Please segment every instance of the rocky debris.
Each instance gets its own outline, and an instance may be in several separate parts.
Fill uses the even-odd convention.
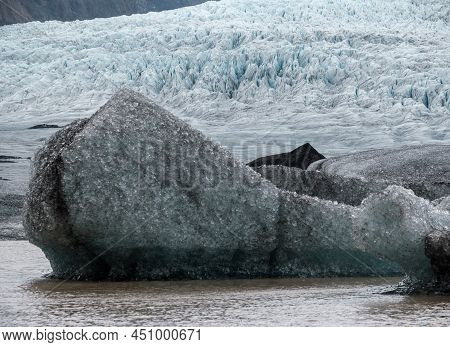
[[[15,209],[22,208],[24,203],[24,196],[12,194],[7,194],[5,195],[0,195],[0,206],[1,204],[2,208],[0,211],[1,214],[0,217],[4,215],[8,212],[10,208]]]
[[[4,155],[0,155],[0,163],[15,163],[15,160],[22,159],[21,157],[16,156]]]
[[[4,155],[0,155],[0,160],[5,160],[18,159],[22,159],[21,157],[15,156]]]
[[[21,223],[4,223],[0,222],[0,241],[22,241],[26,240],[26,235]]]
[[[290,152],[267,156],[257,159],[247,164],[249,166],[254,168],[266,165],[277,165],[289,167],[294,167],[302,169],[307,169],[310,164],[319,160],[325,159],[325,157],[321,154],[308,143],[307,143]]]
[[[51,124],[40,124],[27,128],[32,130],[37,129],[43,129],[56,128],[60,128],[60,126]]]
[[[24,230],[22,224],[22,209],[24,202],[24,196],[20,195],[12,194],[0,194],[0,240],[21,240],[25,239],[25,235]]]

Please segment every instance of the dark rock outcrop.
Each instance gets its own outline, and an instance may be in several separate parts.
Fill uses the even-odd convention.
[[[307,143],[290,152],[262,157],[248,163],[247,165],[254,168],[262,166],[275,165],[298,168],[306,170],[310,164],[326,158],[321,154],[308,143]]]
[[[162,1],[158,0],[44,0],[2,0],[0,3],[0,25],[5,25],[35,21],[43,21],[54,20],[65,21],[82,20],[98,18],[104,18],[141,13],[145,13],[153,11],[161,11],[196,5],[204,2],[207,0],[166,0]]]
[[[0,155],[0,160],[4,160],[17,159],[21,159],[21,157],[16,156],[4,155]]]
[[[14,159],[15,160],[22,159],[21,157],[15,156],[4,155],[0,155],[0,163],[15,163]]]
[[[40,124],[27,128],[32,130],[37,129],[43,129],[56,128],[60,128],[60,126],[51,124]]]

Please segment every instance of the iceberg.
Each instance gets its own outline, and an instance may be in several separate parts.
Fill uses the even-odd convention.
[[[388,181],[380,180],[371,181],[364,179],[334,175],[329,175],[321,171],[311,170],[302,170],[295,168],[276,165],[271,165],[267,166],[260,166],[253,169],[281,189],[293,192],[302,195],[308,195],[353,206],[359,206],[370,194],[379,193],[388,188],[390,184]]]
[[[442,273],[445,253],[432,235],[438,232],[443,240],[449,235],[450,213],[400,186],[391,186],[364,199],[359,207],[281,189],[232,156],[229,151],[143,96],[128,89],[117,93],[89,119],[77,121],[57,132],[36,155],[25,208],[24,225],[29,240],[43,250],[50,262],[56,277],[75,279],[199,279],[232,277],[247,278],[281,276],[383,276],[404,273],[418,283],[446,290],[448,283]]]
[[[358,152],[354,154],[313,161],[305,170],[293,167],[287,167],[278,163],[267,163],[254,169],[281,189],[356,206],[360,205],[365,198],[374,193],[380,193],[391,185],[395,185],[410,189],[418,196],[434,202],[438,205],[447,206],[450,193],[450,145],[423,145],[421,146],[402,146],[396,149],[384,149]]]
[[[78,121],[58,132],[36,156],[25,215],[25,226],[30,241],[43,249],[50,261],[56,276],[64,278],[149,278],[211,278],[246,271],[253,265],[252,273],[262,275],[269,272],[260,258],[275,248],[278,205],[278,190],[269,182],[264,180],[255,172],[236,160],[222,147],[142,96],[125,90],[117,94],[90,119]]]
[[[442,198],[450,195],[450,145],[421,145],[419,146],[401,146],[395,149],[385,149],[366,151],[315,162],[309,166],[308,170],[320,171],[331,177],[336,176],[346,178],[353,178],[373,182],[382,181],[406,187],[414,191],[416,195],[432,200]]]

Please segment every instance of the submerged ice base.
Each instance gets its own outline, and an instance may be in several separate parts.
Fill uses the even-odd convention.
[[[425,254],[425,237],[433,232],[449,233],[450,213],[402,187],[392,186],[363,200],[361,206],[352,206],[282,190],[236,159],[225,149],[139,94],[129,91],[121,91],[89,119],[76,122],[56,133],[36,155],[25,212],[25,227],[30,241],[44,250],[57,277],[83,279],[194,279],[232,277],[307,276],[382,276],[404,273],[425,283],[435,280],[429,254]]]

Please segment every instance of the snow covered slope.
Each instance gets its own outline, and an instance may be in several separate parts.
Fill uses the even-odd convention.
[[[450,5],[448,0],[366,0],[269,0],[261,1],[239,0],[224,0],[167,12],[65,23],[55,22],[19,24],[0,28],[0,129],[14,129],[38,123],[65,124],[76,118],[89,116],[119,88],[126,86],[145,94],[232,149],[245,160],[256,158],[258,144],[274,144],[268,152],[286,151],[308,141],[327,156],[380,147],[395,147],[401,144],[450,143]]]

